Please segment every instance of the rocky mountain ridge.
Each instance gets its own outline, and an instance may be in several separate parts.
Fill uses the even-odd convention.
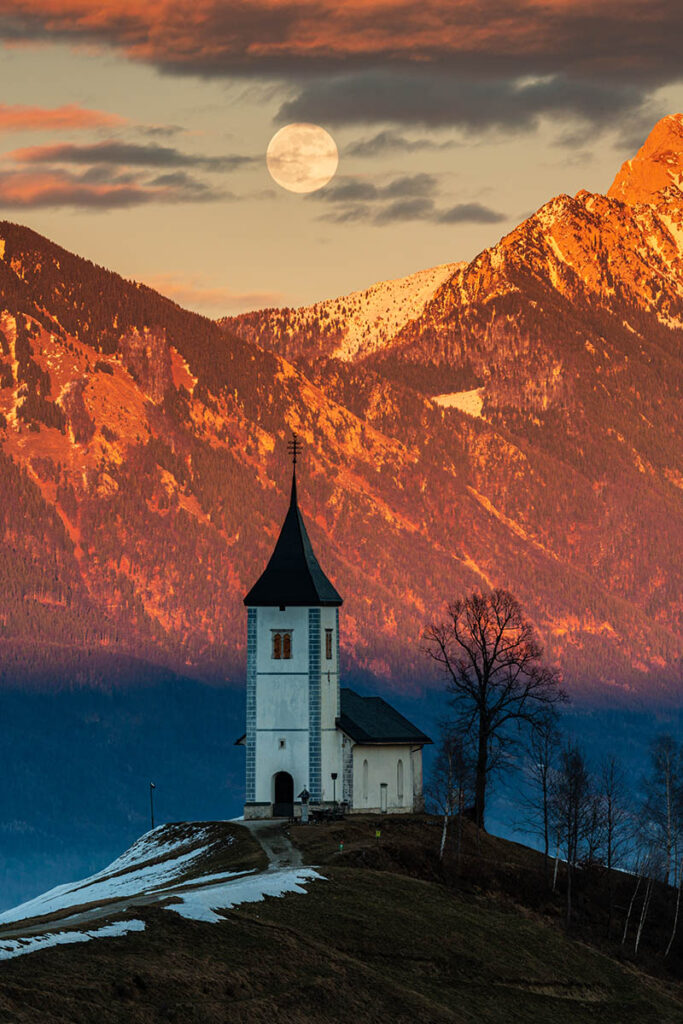
[[[508,586],[528,609],[571,689],[604,694],[676,695],[681,687],[681,339],[683,335],[683,203],[672,176],[642,204],[643,165],[683,150],[679,116],[658,125],[638,157],[614,181],[621,197],[585,193],[558,197],[468,264],[442,267],[302,311],[260,311],[217,324],[184,310],[153,292],[73,256],[25,228],[0,223],[0,441],[0,475],[11,498],[0,511],[3,679],[27,676],[29,660],[67,664],[85,650],[120,651],[214,679],[240,678],[244,654],[243,595],[266,562],[287,504],[287,433],[296,429],[305,443],[300,499],[321,563],[345,598],[342,641],[347,672],[411,689],[429,679],[419,642],[422,625],[442,611],[444,601],[473,587]]]

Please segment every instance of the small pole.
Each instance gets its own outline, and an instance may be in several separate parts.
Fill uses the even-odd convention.
[[[151,823],[151,827],[153,830],[155,826],[154,821],[154,803],[153,794],[156,787],[154,783],[150,781],[150,809]]]
[[[336,809],[336,781],[339,773],[334,772],[330,774],[333,782],[333,803]]]

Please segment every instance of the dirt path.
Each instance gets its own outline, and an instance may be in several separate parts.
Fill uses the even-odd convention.
[[[283,823],[276,820],[268,819],[267,820],[249,821],[239,822],[248,829],[261,845],[267,855],[269,863],[267,871],[273,871],[288,867],[293,867],[297,868],[302,866],[302,852],[295,847],[283,830]]]

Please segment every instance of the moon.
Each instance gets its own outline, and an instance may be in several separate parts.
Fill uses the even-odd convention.
[[[269,172],[277,184],[289,191],[301,194],[314,192],[325,186],[333,177],[337,170],[339,159],[337,147],[334,140],[328,132],[319,125],[307,123],[292,123],[281,128],[271,139],[267,149],[266,161]]]

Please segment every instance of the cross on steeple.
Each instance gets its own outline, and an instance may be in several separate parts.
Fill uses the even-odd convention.
[[[288,442],[287,448],[289,453],[292,457],[292,462],[294,466],[296,466],[298,453],[300,454],[302,447],[302,445],[298,438],[297,432],[293,432],[292,437]]]

